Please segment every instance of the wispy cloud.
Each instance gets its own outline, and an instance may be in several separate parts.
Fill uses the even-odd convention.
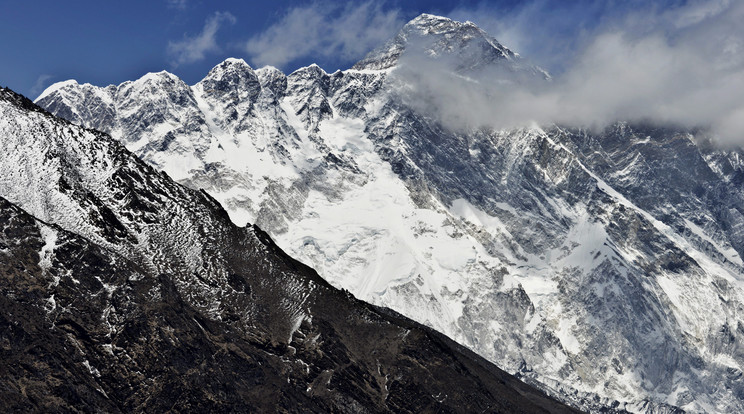
[[[744,18],[744,3],[723,1],[691,1],[677,7],[628,10],[611,18],[601,15],[604,23],[587,27],[564,40],[571,52],[562,57],[548,52],[550,59],[560,59],[559,70],[551,82],[495,82],[505,77],[495,69],[462,77],[452,76],[453,68],[445,60],[421,62],[421,57],[409,56],[400,62],[410,68],[399,71],[402,80],[410,85],[408,98],[421,109],[429,111],[453,127],[474,126],[490,126],[500,128],[518,127],[537,123],[542,125],[556,123],[574,126],[603,126],[620,120],[668,123],[691,127],[706,127],[728,142],[744,143],[744,27],[740,23]],[[509,26],[517,45],[529,36],[526,28]],[[560,42],[560,39],[541,38],[547,42]]]
[[[169,42],[167,50],[169,55],[173,57],[173,65],[176,66],[196,62],[204,59],[207,53],[213,53],[221,51],[216,39],[217,32],[224,23],[234,24],[237,20],[230,12],[217,12],[205,20],[205,24],[202,30],[198,35],[192,36],[185,35],[182,41]]]
[[[498,39],[503,44],[527,57],[535,60],[553,72],[559,72],[584,49],[598,33],[625,26],[629,23],[628,14],[635,10],[643,9],[647,11],[661,2],[649,2],[645,0],[627,0],[620,2],[610,2],[602,0],[578,0],[572,1],[540,0],[516,2],[511,7],[503,8],[492,2],[482,2],[474,6],[456,8],[447,15],[456,20],[471,20]],[[640,21],[635,21],[636,28],[641,26]],[[651,11],[652,15],[658,14]]]
[[[53,78],[53,75],[43,74],[38,77],[36,81],[29,91],[31,96],[35,97],[42,92],[45,88],[49,80]]]
[[[179,10],[184,10],[186,9],[188,4],[188,0],[166,0],[166,5],[167,3],[168,8]]]
[[[260,34],[248,40],[244,48],[252,58],[251,62],[258,66],[269,64],[281,67],[296,59],[309,56],[320,58],[332,57],[347,61],[360,58],[373,48],[380,45],[394,35],[404,23],[398,10],[386,10],[377,2],[367,1],[360,3],[350,3],[343,7],[325,3],[316,3],[312,5],[292,8],[276,23]]]

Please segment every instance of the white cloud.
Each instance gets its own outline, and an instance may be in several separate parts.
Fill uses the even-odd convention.
[[[252,56],[252,61],[256,66],[271,65],[282,67],[295,59],[310,56],[316,58],[336,57],[345,60],[358,59],[375,47],[380,45],[394,35],[404,23],[396,10],[383,10],[379,3],[368,1],[361,3],[349,3],[343,8],[326,3],[316,3],[312,5],[292,8],[284,17],[261,34],[249,39],[245,46],[247,53]]]
[[[36,81],[29,91],[32,96],[36,96],[44,90],[49,80],[53,78],[53,76],[48,74],[43,74],[38,77]]]
[[[744,25],[744,2],[708,1],[693,1],[677,9],[653,11],[646,10],[634,11],[617,20],[598,27],[579,44],[585,45],[561,63],[563,70],[550,81],[514,82],[502,71],[492,69],[486,72],[468,74],[468,78],[453,76],[453,65],[443,60],[422,62],[420,57],[410,55],[400,61],[405,67],[397,75],[409,87],[403,95],[420,109],[428,111],[453,128],[488,126],[499,128],[521,127],[536,123],[543,125],[555,123],[573,126],[601,127],[616,121],[636,121],[666,123],[684,126],[709,128],[726,142],[744,143]]]
[[[688,6],[681,9],[676,9],[669,12],[671,20],[676,27],[681,28],[692,26],[700,23],[706,19],[717,16],[729,7],[731,2],[726,0],[720,1],[693,1]]]
[[[217,12],[207,19],[201,33],[195,36],[189,36],[185,35],[183,40],[175,42],[169,42],[167,50],[169,55],[173,56],[173,65],[176,66],[195,62],[204,59],[207,53],[219,52],[220,50],[216,40],[216,35],[221,26],[225,23],[233,24],[236,22],[236,18],[228,12]]]
[[[610,2],[586,0],[567,1],[543,0],[532,0],[517,3],[512,8],[500,8],[488,2],[482,2],[473,7],[459,7],[448,14],[451,18],[462,21],[470,20],[499,40],[502,44],[526,57],[535,60],[552,71],[561,71],[566,61],[572,59],[579,49],[585,46],[583,42],[591,35],[591,25],[596,24],[602,19],[602,5]]]

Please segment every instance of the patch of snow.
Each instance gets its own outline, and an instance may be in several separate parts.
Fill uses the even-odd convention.
[[[722,246],[711,238],[703,229],[688,219],[684,219],[686,226],[697,236],[703,240],[706,241],[716,248],[726,259],[740,266],[744,266],[744,263],[736,250],[730,245]]]
[[[100,377],[101,375],[98,369],[94,367],[90,364],[88,360],[84,360],[83,364],[89,372],[91,374],[95,376],[96,377]]]
[[[52,265],[52,260],[58,237],[58,232],[51,227],[43,224],[39,224],[41,236],[45,243],[39,252],[40,261],[39,265],[44,271],[48,271]],[[59,279],[57,276],[54,281],[58,283]]]
[[[55,310],[57,306],[56,301],[53,293],[45,302],[45,309],[47,313],[49,313]]]
[[[574,334],[572,330],[576,327],[576,323],[575,319],[561,318],[558,323],[558,327],[555,331],[556,336],[560,341],[564,349],[573,354],[579,354],[582,349],[580,342]]]

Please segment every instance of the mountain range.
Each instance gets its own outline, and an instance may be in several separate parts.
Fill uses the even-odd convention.
[[[364,303],[329,285],[311,269],[286,255],[260,227],[235,227],[218,203],[202,191],[188,189],[147,165],[106,134],[78,126],[54,116],[7,89],[0,89],[0,258],[0,338],[2,361],[0,394],[4,410],[28,412],[328,412],[575,412],[504,372],[453,341],[394,312]]]
[[[123,145],[105,144],[121,155],[127,149],[145,162],[136,168],[149,174],[120,173],[98,149],[85,148],[55,162],[40,158],[27,175],[43,178],[36,184],[6,174],[0,195],[44,223],[58,224],[131,261],[156,276],[172,273],[174,290],[203,316],[249,330],[257,322],[266,331],[265,342],[290,346],[297,331],[311,338],[304,298],[281,306],[284,325],[260,324],[261,312],[234,291],[244,284],[213,261],[212,250],[229,263],[242,263],[232,246],[270,246],[317,270],[320,277],[286,277],[265,287],[268,297],[292,297],[328,283],[374,305],[386,307],[442,333],[519,378],[580,409],[599,412],[610,409],[655,413],[744,411],[742,293],[744,269],[744,155],[740,149],[720,149],[706,132],[665,125],[618,122],[600,130],[550,125],[503,129],[475,126],[452,127],[428,109],[438,104],[417,80],[427,63],[453,62],[442,79],[467,79],[484,70],[505,76],[492,82],[551,82],[550,74],[511,51],[472,23],[423,14],[405,25],[398,35],[347,70],[329,74],[314,64],[286,75],[274,67],[253,69],[241,59],[227,59],[192,86],[167,72],[150,73],[137,80],[101,87],[70,81],[53,84],[34,101],[50,113],[87,128],[105,132]],[[20,173],[30,169],[20,155],[4,156],[3,169]],[[65,126],[94,146],[104,138],[84,138],[91,131]],[[165,208],[152,200],[174,200],[173,192],[188,201]],[[313,272],[283,256],[284,265]],[[126,186],[96,194],[111,183]],[[243,230],[232,227],[218,206]],[[156,171],[193,190],[184,190]],[[147,222],[164,222],[153,232]],[[387,314],[374,307],[365,307],[375,315]]]

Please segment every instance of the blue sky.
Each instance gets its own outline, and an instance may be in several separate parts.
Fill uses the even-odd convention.
[[[744,1],[740,0],[460,0],[397,0],[341,2],[326,0],[290,0],[267,2],[244,2],[193,0],[105,1],[38,1],[0,0],[0,83],[33,98],[54,82],[70,79],[102,86],[137,79],[148,72],[169,70],[191,85],[201,80],[211,68],[228,57],[241,57],[254,67],[272,64],[287,73],[315,62],[329,72],[346,68],[395,34],[409,20],[424,12],[472,21],[530,61],[548,70],[554,76],[550,87],[540,86],[539,90],[505,90],[498,86],[491,90],[486,78],[480,84],[487,93],[479,106],[469,96],[440,116],[468,119],[472,123],[496,123],[497,128],[532,122],[577,125],[601,125],[617,120],[653,120],[708,128],[727,142],[744,145],[744,22]],[[443,93],[442,102],[460,102],[456,97],[466,88],[449,88],[432,75],[432,93]]]
[[[241,57],[254,66],[272,64],[288,72],[311,63],[317,63],[328,71],[347,68],[367,52],[394,34],[402,24],[423,12],[450,16],[457,19],[474,21],[518,51],[552,70],[561,70],[564,60],[580,46],[582,36],[612,22],[644,2],[630,0],[621,2],[581,0],[571,2],[546,0],[524,1],[503,0],[487,1],[428,1],[346,2],[289,0],[268,2],[244,2],[189,0],[157,0],[120,2],[98,1],[36,1],[0,0],[0,57],[0,83],[33,98],[51,83],[68,79],[104,85],[135,79],[150,71],[170,70],[191,85],[202,78],[209,69],[227,57]],[[653,2],[658,7],[672,7],[686,2]]]

